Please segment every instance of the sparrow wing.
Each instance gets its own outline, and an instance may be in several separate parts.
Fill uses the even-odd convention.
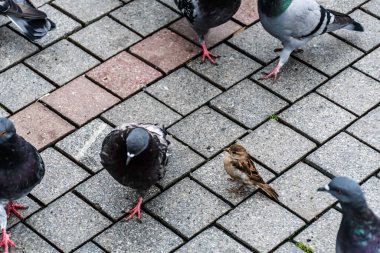
[[[255,166],[251,157],[247,157],[244,159],[242,159],[238,161],[232,161],[232,163],[234,166],[235,167],[244,173],[248,175],[249,179],[257,183],[265,183],[261,176],[259,174]]]

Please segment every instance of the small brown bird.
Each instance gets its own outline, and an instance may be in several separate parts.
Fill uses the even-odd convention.
[[[224,157],[224,167],[226,171],[232,178],[232,180],[236,180],[242,183],[240,187],[236,189],[230,189],[234,192],[239,192],[245,185],[252,186],[257,186],[262,190],[270,197],[277,200],[279,196],[274,189],[265,182],[259,174],[253,162],[252,158],[244,147],[238,144],[234,144],[225,150],[227,153]]]

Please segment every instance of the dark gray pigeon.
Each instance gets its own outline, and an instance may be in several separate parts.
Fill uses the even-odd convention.
[[[319,188],[318,191],[326,191],[333,195],[340,203],[342,207],[343,215],[336,241],[336,253],[380,253],[380,220],[367,205],[364,195],[359,185],[354,181],[346,177],[335,177],[329,184],[322,188]]]
[[[219,57],[208,51],[205,41],[205,35],[208,33],[209,29],[223,24],[229,20],[238,10],[241,4],[241,0],[174,0],[174,1],[178,8],[184,15],[192,25],[199,38],[199,41],[202,47],[203,51],[202,62],[204,62],[206,58],[212,63],[215,63],[215,58]]]
[[[47,32],[55,28],[55,24],[47,18],[47,16],[44,12],[40,11],[34,7],[32,3],[28,0],[0,0],[0,15],[8,16],[8,17],[21,31],[27,38],[34,42],[39,39],[45,36]]]
[[[26,206],[15,204],[13,201],[26,196],[37,184],[41,182],[45,172],[44,164],[42,159],[35,147],[16,134],[16,130],[12,122],[6,118],[0,118],[0,225],[2,233],[2,239],[0,243],[0,248],[5,247],[5,253],[8,253],[8,249],[9,245],[16,247],[16,246],[10,239],[10,235],[6,233],[7,219],[12,211],[18,218],[22,218],[21,214],[16,210],[19,209],[26,208]]]
[[[102,164],[106,170],[110,173],[113,178],[123,185],[136,189],[140,197],[136,206],[133,209],[126,211],[131,214],[126,218],[129,220],[136,214],[139,221],[141,216],[141,207],[144,196],[149,188],[163,177],[165,173],[165,166],[167,163],[167,150],[169,142],[166,138],[166,133],[164,129],[152,124],[126,124],[117,128],[107,135],[103,142],[100,155]]]

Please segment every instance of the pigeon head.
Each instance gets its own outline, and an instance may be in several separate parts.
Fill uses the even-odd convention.
[[[147,130],[143,128],[135,128],[129,133],[127,139],[126,138],[127,152],[127,158],[126,165],[128,165],[131,160],[135,157],[142,153],[148,147],[150,140],[151,137]]]
[[[14,124],[7,118],[0,118],[0,145],[5,143],[9,141],[16,133],[16,130]]]

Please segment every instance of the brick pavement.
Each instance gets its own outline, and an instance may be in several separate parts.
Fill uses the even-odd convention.
[[[19,248],[10,252],[65,252],[88,253],[119,252],[258,252],[297,253],[302,252],[294,243],[299,242],[310,247],[317,253],[334,253],[335,237],[341,214],[333,198],[315,191],[335,175],[351,176],[362,183],[371,207],[380,215],[380,90],[380,4],[379,0],[320,0],[327,6],[352,15],[365,26],[366,32],[360,34],[342,31],[325,35],[310,42],[303,53],[292,56],[276,83],[258,80],[262,72],[272,67],[279,55],[272,50],[280,43],[265,32],[259,22],[254,0],[244,0],[241,8],[231,21],[211,31],[207,39],[213,47],[212,51],[220,55],[219,65],[199,64],[200,49],[188,24],[177,11],[172,0],[93,0],[81,1],[59,0],[34,0],[57,24],[57,28],[36,44],[29,42],[6,19],[0,18],[0,116],[9,116],[15,122],[18,132],[39,149],[46,163],[46,176],[30,195],[19,201],[31,207],[23,212],[26,219],[22,222],[13,217],[8,225]],[[117,124],[134,121],[156,122],[166,126],[171,136],[171,154],[166,177],[150,190],[143,208],[142,225],[135,220],[123,222],[124,211],[137,201],[134,191],[121,186],[102,169],[98,155],[102,139]],[[222,149],[236,141],[244,144],[253,156],[261,173],[280,194],[280,202],[274,202],[255,189],[248,189],[240,195],[226,191],[235,184],[227,180],[222,164]]]

